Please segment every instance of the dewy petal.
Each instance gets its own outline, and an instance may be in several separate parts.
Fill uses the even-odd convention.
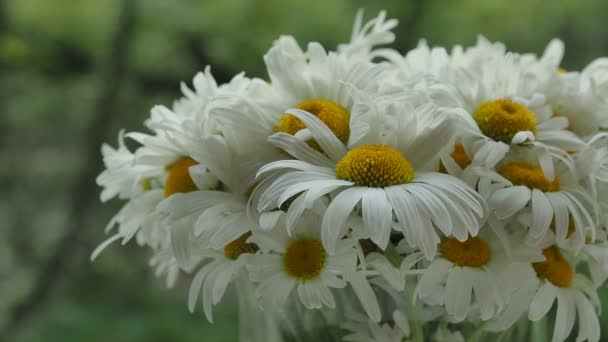
[[[332,201],[328,207],[323,219],[322,224],[321,236],[324,247],[330,254],[333,254],[337,240],[344,234],[345,225],[347,218],[361,199],[365,189],[356,187],[345,190],[337,195]]]

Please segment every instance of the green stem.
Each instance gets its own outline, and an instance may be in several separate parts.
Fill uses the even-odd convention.
[[[420,311],[418,306],[413,304],[414,298],[414,290],[410,291],[410,288],[414,288],[408,283],[412,283],[406,277],[404,291],[406,301],[409,307],[413,308],[410,312],[412,316],[410,320],[411,324],[412,332],[412,342],[424,342],[424,334],[423,327],[421,323],[420,315]]]

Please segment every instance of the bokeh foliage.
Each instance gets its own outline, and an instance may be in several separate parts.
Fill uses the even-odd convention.
[[[120,205],[117,200],[105,205],[97,203],[98,189],[91,178],[83,189],[72,190],[85,169],[98,167],[90,162],[101,157],[88,155],[92,121],[101,119],[105,128],[95,134],[114,145],[119,128],[138,131],[152,104],[168,104],[179,95],[179,81],[187,81],[208,63],[221,82],[243,69],[250,76],[265,77],[262,55],[280,34],[293,34],[303,46],[309,41],[319,41],[329,49],[348,39],[356,9],[365,8],[369,16],[385,7],[390,15],[400,19],[395,46],[403,51],[414,46],[421,37],[433,45],[473,44],[478,34],[506,42],[510,50],[540,53],[550,38],[561,37],[568,47],[563,66],[574,71],[600,55],[608,55],[608,32],[605,28],[606,1],[542,0],[443,1],[437,0],[343,0],[321,1],[287,0],[180,0],[141,0],[136,3],[124,61],[125,71],[107,79],[107,65],[114,63],[112,49],[126,0],[0,0],[0,237],[0,328],[9,333],[11,341],[235,341],[237,334],[235,300],[227,299],[217,312],[215,325],[209,325],[200,313],[192,315],[186,311],[186,280],[168,292],[146,267],[148,252],[134,247],[111,246],[94,265],[89,262],[88,255],[103,238],[103,227]],[[26,309],[26,315],[14,324],[16,306],[38,288],[45,293]],[[40,275],[53,257],[58,259],[48,284],[40,284]],[[117,86],[109,107],[100,99],[103,91]],[[73,236],[65,250],[57,247],[70,232]],[[603,336],[608,336],[608,317],[603,316]],[[608,308],[608,291],[603,291],[604,308]],[[74,221],[79,223],[76,233],[71,232]],[[85,205],[72,205],[76,201],[85,201]]]

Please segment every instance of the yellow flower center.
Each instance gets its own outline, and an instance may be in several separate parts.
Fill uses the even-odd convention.
[[[462,242],[453,237],[450,237],[442,241],[439,247],[440,252],[444,258],[459,266],[476,267],[481,267],[487,264],[491,258],[491,251],[487,242],[477,237],[469,236],[466,241]]]
[[[320,274],[325,264],[327,255],[326,252],[321,243],[318,239],[310,238],[304,238],[293,241],[289,244],[283,257],[283,262],[285,270],[290,276],[303,280],[310,280],[318,277]]]
[[[515,134],[521,131],[530,131],[536,135],[537,130],[536,128],[537,120],[536,115],[524,105],[515,102],[509,99],[498,99],[500,100],[489,101],[480,105],[474,113],[473,117],[482,132],[487,136],[496,141],[501,141],[506,143],[510,143]]]
[[[343,142],[346,143],[350,134],[350,114],[347,109],[336,103],[325,99],[309,99],[297,105],[296,108],[307,111],[316,116]],[[278,124],[273,128],[277,132],[283,132],[293,135],[302,129],[306,128],[303,122],[296,117],[290,114],[283,114]],[[307,143],[315,149],[320,150],[318,143],[311,139]]]
[[[252,234],[251,232],[247,232],[235,240],[227,244],[224,248],[224,253],[226,257],[230,259],[235,260],[242,254],[247,253],[254,254],[259,250],[258,246],[254,243],[247,243],[246,241]]]
[[[525,162],[511,162],[497,169],[498,173],[510,181],[515,185],[520,185],[525,186],[531,189],[537,189],[546,192],[560,191],[560,180],[557,176],[553,181],[549,181],[544,175],[543,171],[539,165]]]
[[[388,186],[408,183],[413,179],[415,173],[413,168],[407,159],[398,151],[386,145],[363,145],[350,151],[340,160],[336,166],[336,176],[340,179],[348,180],[360,186],[377,187],[384,187]]]
[[[189,167],[199,164],[196,161],[190,158],[181,158],[168,166],[168,174],[165,185],[164,197],[168,197],[176,193],[185,193],[195,191],[198,189],[190,176]]]
[[[533,263],[533,267],[539,278],[546,279],[556,286],[561,287],[568,287],[570,286],[574,276],[574,272],[572,267],[555,246],[551,246],[543,250],[543,255],[545,256],[546,260],[542,262]]]
[[[454,145],[454,149],[450,154],[450,155],[459,166],[463,169],[464,169],[471,164],[471,161],[468,155],[467,155],[463,145],[461,143],[457,143]],[[440,161],[439,171],[442,173],[447,173],[447,171],[444,165]]]

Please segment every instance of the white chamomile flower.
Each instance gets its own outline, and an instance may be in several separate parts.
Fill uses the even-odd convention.
[[[247,263],[255,252],[259,251],[257,245],[248,241],[252,232],[248,232],[233,241],[227,244],[221,249],[217,249],[206,246],[204,239],[197,239],[199,242],[196,249],[194,258],[200,259],[199,263],[200,267],[194,274],[190,287],[188,301],[188,306],[191,313],[194,309],[198,298],[202,293],[202,301],[205,315],[210,322],[212,322],[212,307],[220,302],[229,284],[244,270]]]
[[[469,237],[466,241],[462,242],[453,237],[444,238],[439,245],[439,256],[429,264],[420,277],[416,290],[417,297],[431,305],[439,305],[444,306],[450,320],[456,322],[460,322],[468,318],[477,317],[484,321],[494,318],[502,309],[508,299],[506,295],[510,290],[499,282],[501,274],[512,261],[508,256],[513,251],[506,251],[504,245],[490,228],[486,226],[477,237]],[[543,257],[537,256],[536,260]]]
[[[361,208],[364,229],[372,241],[382,249],[387,246],[394,222],[393,212],[397,219],[396,227],[402,231],[406,238],[421,249],[428,258],[433,258],[439,238],[433,227],[437,228],[447,235],[457,236],[461,240],[465,240],[469,234],[476,235],[485,214],[485,202],[471,187],[456,178],[443,174],[423,171],[422,167],[440,151],[451,135],[451,120],[438,120],[430,126],[431,118],[449,114],[431,104],[416,108],[401,102],[383,109],[382,113],[390,113],[393,117],[385,125],[379,111],[361,117],[370,120],[360,126],[362,132],[350,134],[349,144],[345,144],[335,133],[316,116],[301,110],[290,110],[291,114],[303,122],[307,130],[325,154],[313,149],[305,142],[285,133],[276,133],[268,139],[297,159],[273,162],[261,168],[258,174],[262,175],[277,170],[283,171],[261,195],[257,207],[261,211],[267,211],[281,206],[286,201],[298,194],[287,211],[288,228],[297,221],[302,212],[317,199],[327,194],[332,196],[328,209],[325,214],[321,233],[324,247],[332,254],[336,243],[346,232],[346,220],[351,213]],[[374,104],[365,107],[378,109]],[[352,127],[362,122],[351,122]]]
[[[206,107],[213,98],[219,96],[222,89],[233,89],[230,85],[223,87],[217,87],[207,68],[206,74],[199,73],[195,78],[195,88],[197,92],[186,92],[189,102],[198,104],[188,106],[188,111],[171,110],[162,106],[157,106],[152,109],[150,118],[146,125],[152,130],[152,134],[133,132],[124,135],[142,144],[130,158],[123,142],[115,153],[105,148],[105,153],[110,153],[107,165],[108,169],[101,174],[98,181],[107,185],[105,189],[111,189],[110,193],[118,191],[114,186],[107,188],[118,180],[114,177],[121,177],[118,181],[123,189],[128,186],[124,181],[134,181],[131,187],[142,188],[135,191],[121,210],[112,220],[107,230],[111,229],[114,225],[118,225],[118,232],[97,248],[93,254],[94,258],[112,242],[121,239],[125,243],[138,233],[138,242],[152,246],[167,245],[166,241],[155,240],[158,238],[167,238],[167,234],[157,231],[169,229],[162,221],[162,217],[156,209],[161,200],[176,193],[188,192],[217,186],[217,178],[203,168],[199,171],[201,175],[196,183],[191,179],[189,169],[199,163],[190,157],[191,151],[196,151],[197,139],[205,121]],[[194,101],[194,96],[199,96],[199,102]],[[190,120],[201,124],[191,125]],[[201,93],[207,90],[210,94]],[[156,238],[149,241],[145,238]],[[235,78],[238,84],[240,79]],[[140,233],[142,227],[146,228]]]
[[[531,219],[525,220],[529,229],[527,238],[528,242],[534,245],[541,241],[551,229],[555,234],[556,241],[563,243],[570,239],[569,243],[574,248],[581,248],[588,235],[594,240],[596,235],[597,211],[592,199],[578,184],[577,180],[567,167],[561,168],[559,174],[549,181],[541,169],[540,165],[528,161],[523,154],[521,159],[516,158],[504,160],[496,166],[496,173],[488,172],[481,179],[479,183],[479,190],[487,199],[490,209],[499,220],[505,220],[518,213],[523,214],[531,213]]]
[[[215,109],[211,116],[226,128],[225,134],[245,156],[250,155],[242,163],[259,167],[265,163],[284,158],[284,153],[275,146],[267,143],[267,138],[275,132],[281,132],[293,135],[305,128],[302,122],[287,112],[294,108],[308,112],[316,116],[322,121],[345,143],[349,137],[350,131],[349,123],[350,115],[353,110],[353,102],[350,91],[353,86],[371,92],[377,87],[380,80],[380,74],[386,67],[375,64],[364,58],[353,58],[350,54],[326,51],[319,43],[310,42],[304,52],[292,36],[284,36],[276,41],[264,57],[271,84],[254,99],[234,99],[234,104]],[[380,23],[384,20],[380,17],[371,21]],[[310,141],[312,146],[318,148],[314,141]],[[311,137],[301,136],[305,141]]]
[[[490,58],[482,65],[481,74],[475,77],[471,83],[466,80],[454,84],[464,96],[467,111],[469,115],[464,117],[467,123],[463,128],[466,132],[464,136],[474,140],[479,139],[492,148],[492,154],[505,154],[504,145],[521,148],[531,147],[547,178],[553,179],[554,175],[553,160],[560,160],[572,165],[568,152],[581,150],[586,144],[571,132],[566,130],[569,120],[565,117],[555,116],[550,105],[546,101],[546,95],[534,90],[537,83],[526,64],[521,61],[521,56],[513,54]]]
[[[557,300],[557,312],[552,341],[557,342],[563,341],[569,336],[578,315],[578,330],[577,341],[583,341],[598,342],[600,337],[600,326],[596,310],[600,304],[595,288],[583,275],[576,273],[573,263],[555,246],[551,246],[542,250],[546,260],[532,264],[539,278],[538,288],[529,305],[528,318],[533,321],[538,321],[546,315]]]
[[[193,251],[191,244],[192,239],[203,240],[212,248],[222,248],[232,241],[242,236],[253,229],[257,229],[257,224],[247,214],[247,194],[255,174],[246,168],[233,167],[238,163],[239,157],[223,138],[218,136],[213,136],[200,140],[199,149],[194,157],[204,162],[205,166],[197,165],[190,168],[190,175],[193,182],[197,184],[206,182],[208,171],[217,176],[221,185],[218,189],[201,187],[186,192],[176,193],[162,201],[158,207],[159,211],[166,215],[165,224],[176,227],[171,230],[173,248],[180,264],[185,267],[189,266]],[[192,222],[189,226],[181,224],[184,220]]]
[[[278,221],[276,227],[270,232],[255,232],[249,240],[259,246],[260,250],[247,266],[252,281],[259,283],[255,291],[256,297],[260,298],[262,307],[268,311],[284,304],[291,293],[295,290],[302,304],[309,309],[318,309],[323,307],[336,308],[336,302],[330,288],[343,288],[348,285],[343,275],[355,272],[357,257],[354,245],[356,241],[349,239],[341,240],[336,246],[335,253],[329,254],[323,246],[319,234],[319,229],[321,222],[320,216],[313,212],[307,211],[298,223],[298,228],[289,236],[284,225],[284,219]]]
[[[534,55],[528,55],[529,68],[534,74],[538,82],[534,91],[545,95],[547,103],[551,106],[554,116],[568,118],[568,124],[567,129],[584,138],[599,131],[602,127],[606,127],[608,123],[608,115],[605,114],[608,109],[608,104],[598,91],[591,74],[587,72],[568,72],[560,67],[564,51],[564,42],[554,38],[547,46],[540,60]]]

